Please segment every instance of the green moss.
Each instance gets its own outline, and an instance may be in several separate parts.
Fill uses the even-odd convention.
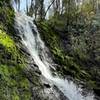
[[[12,97],[12,100],[20,100],[19,96],[18,95],[17,96],[15,92]]]
[[[12,0],[0,0],[0,32],[0,100],[31,100],[31,95],[32,93],[30,89],[30,83],[24,71],[25,71],[27,65],[25,60],[27,60],[26,57],[26,55],[20,51],[18,47],[17,47],[13,37],[15,33],[14,32],[14,27],[13,29],[14,21],[14,11],[12,7],[10,5],[10,1]]]
[[[10,53],[12,53],[13,56],[18,56],[15,54],[18,54],[18,52],[16,48],[15,43],[13,40],[14,39],[10,39],[12,38],[8,35],[7,34],[7,33],[1,30],[0,31],[0,44],[3,45],[6,50]]]
[[[42,39],[44,40],[46,44],[49,48],[52,53],[55,57],[55,61],[57,61],[57,63],[61,63],[59,64],[63,63],[64,57],[62,47],[61,49],[60,39],[59,35],[55,32],[47,22],[43,22],[39,23],[38,27],[39,26]]]
[[[19,70],[17,65],[16,67],[14,66],[0,65],[0,83],[1,87],[0,85],[1,89],[0,87],[1,92],[0,93],[0,97],[3,96],[1,97],[6,97],[8,96],[7,92],[9,92],[9,95],[11,99],[9,100],[21,100],[21,98],[24,98],[26,100],[30,100],[31,94],[30,90],[30,86],[29,82],[25,76],[23,74],[22,69]],[[4,94],[1,93],[3,92]]]
[[[1,52],[0,57],[1,58],[0,61],[0,63],[4,63],[5,64],[6,63],[12,65],[10,64],[14,65],[18,64],[19,65],[22,67],[24,66],[25,58],[24,56],[26,55],[21,54],[17,47],[16,48],[16,44],[13,40],[8,34],[7,36],[7,33],[1,30],[0,31],[0,42],[2,54]]]
[[[47,46],[48,44],[50,48],[55,48],[53,47],[58,48],[61,49],[59,47],[60,43],[59,45],[60,40],[57,34],[56,35],[56,31],[55,33],[48,24],[49,23],[41,22],[40,25],[42,29],[41,31],[42,31],[41,35],[44,40],[48,42],[46,42],[47,44]]]
[[[4,32],[1,30],[0,31],[0,43],[4,45],[2,46],[4,46],[9,50],[10,49],[15,50],[15,44],[13,40]]]
[[[10,36],[5,32],[1,30],[0,31],[0,51],[1,49],[0,58],[0,98],[2,98],[2,100],[20,100],[24,99],[26,100],[30,100],[31,96],[30,88],[30,84],[26,76],[24,75],[23,70],[24,70],[26,65],[25,60],[26,59],[25,55],[21,54],[21,53],[17,47],[16,48],[16,44]]]

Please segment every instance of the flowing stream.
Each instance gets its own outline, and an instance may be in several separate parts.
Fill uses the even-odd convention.
[[[32,18],[20,13],[16,13],[16,19],[15,17],[16,24],[15,26],[18,30],[20,34],[21,40],[22,38],[22,43],[26,46],[35,62],[38,66],[40,70],[41,71],[43,76],[47,79],[53,84],[57,86],[62,93],[68,98],[70,99],[68,100],[94,100],[94,98],[93,94],[87,94],[87,96],[83,96],[82,93],[81,95],[82,89],[77,87],[78,86],[74,84],[73,81],[69,82],[66,78],[66,80],[62,79],[57,76],[55,77],[53,76],[49,66],[52,66],[52,64],[51,64],[46,60],[48,59],[46,55],[46,48],[44,43],[41,39],[36,26],[33,22],[33,19]]]

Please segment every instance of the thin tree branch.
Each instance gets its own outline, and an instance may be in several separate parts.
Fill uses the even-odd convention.
[[[44,15],[44,17],[45,17],[48,11],[52,5],[55,1],[56,0],[53,0],[49,6],[48,7]]]

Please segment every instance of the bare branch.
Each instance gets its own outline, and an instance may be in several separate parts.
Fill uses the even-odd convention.
[[[50,8],[55,1],[56,0],[53,0],[49,6],[48,7],[46,11],[44,16],[46,16],[47,13]]]

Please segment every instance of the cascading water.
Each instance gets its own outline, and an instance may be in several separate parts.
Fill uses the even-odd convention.
[[[22,43],[26,46],[35,62],[39,67],[40,71],[41,71],[43,76],[47,79],[53,84],[57,86],[68,99],[69,97],[69,100],[94,100],[94,96],[91,94],[86,95],[88,96],[82,96],[81,92],[82,90],[82,89],[77,87],[72,81],[70,83],[68,80],[60,79],[58,76],[54,77],[51,73],[49,66],[52,66],[52,64],[48,63],[45,48],[46,48],[43,42],[40,37],[37,29],[34,23],[33,24],[33,20],[32,18],[22,14],[17,13],[16,15],[15,22],[16,20],[16,24],[15,26],[18,30],[20,34],[21,40],[22,38]]]

